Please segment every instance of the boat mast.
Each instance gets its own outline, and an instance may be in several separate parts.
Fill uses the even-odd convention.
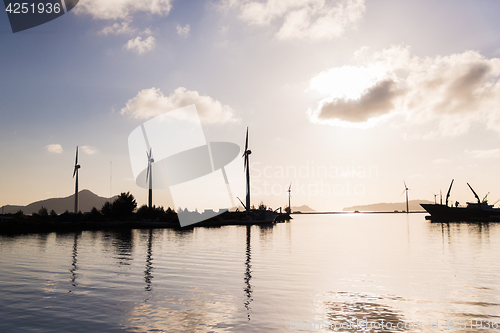
[[[451,190],[454,180],[455,179],[452,179],[449,189],[447,193],[446,200],[446,206],[448,206],[448,200],[450,196]]]
[[[477,200],[479,204],[481,204],[481,200],[480,199],[476,193],[472,188],[468,182],[467,184],[473,193]]]

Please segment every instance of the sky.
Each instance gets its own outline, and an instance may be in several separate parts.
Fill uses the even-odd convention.
[[[152,117],[192,104],[196,104],[207,141],[233,142],[243,147],[248,126],[253,205],[262,201],[273,208],[288,204],[288,188],[291,182],[292,206],[307,205],[316,210],[332,211],[355,205],[404,201],[404,181],[408,185],[410,199],[432,200],[441,189],[445,194],[452,179],[456,179],[450,199],[462,203],[475,200],[466,183],[470,183],[482,199],[489,192],[490,204],[500,199],[500,136],[500,26],[498,1],[362,0],[199,0],[81,0],[72,11],[48,23],[13,34],[5,10],[0,16],[0,205],[25,205],[45,198],[70,196],[74,191],[73,170],[76,146],[80,147],[79,187],[105,197],[130,191],[141,205],[147,203],[147,190],[136,185],[129,156],[128,137],[133,130]],[[173,205],[166,190],[155,190],[153,204],[166,207]],[[242,199],[245,193],[234,193]]]

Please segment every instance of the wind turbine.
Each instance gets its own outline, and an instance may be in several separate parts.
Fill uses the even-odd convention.
[[[436,197],[439,195],[437,194],[433,194],[435,193],[431,192],[434,196],[434,204],[437,205],[437,202]]]
[[[401,194],[401,195],[406,192],[406,213],[409,213],[408,202],[408,191],[409,189],[406,184],[404,180],[404,182],[405,189]]]
[[[244,157],[244,170],[246,170],[246,207],[245,207],[248,213],[250,210],[250,183],[249,162],[249,155],[251,154],[251,150],[248,149],[248,128],[247,126],[245,149],[243,154],[242,157]]]
[[[154,159],[152,157],[152,148],[150,148],[149,152],[146,151],[147,156],[148,160],[148,164],[146,178],[146,182],[148,182],[148,177],[149,179],[149,192],[148,205],[150,209],[152,206],[152,164],[154,163]]]
[[[291,187],[292,183],[291,182],[288,190],[289,196],[289,212],[287,213],[291,214],[292,210],[291,209]]]
[[[78,145],[76,148],[76,156],[74,169],[73,178],[74,178],[76,174],[75,185],[75,198],[74,213],[77,214],[78,212],[78,171],[80,167],[80,166],[78,163]]]

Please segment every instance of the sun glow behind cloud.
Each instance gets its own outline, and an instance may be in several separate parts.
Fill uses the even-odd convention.
[[[387,69],[380,65],[370,65],[366,67],[346,66],[331,69],[320,73],[311,79],[309,87],[311,90],[315,90],[323,94],[328,95],[333,98],[355,99],[359,99],[364,91],[382,78],[387,73]]]
[[[316,108],[310,108],[307,113],[311,122],[346,127],[370,127],[379,122],[401,115],[398,119],[406,125],[434,122],[436,128],[430,133],[424,135],[427,137],[454,136],[466,133],[474,123],[480,123],[493,130],[500,133],[497,125],[500,121],[497,110],[500,99],[500,59],[496,58],[487,59],[476,51],[466,51],[459,54],[422,58],[410,55],[409,48],[402,46],[393,46],[369,56],[361,66],[345,66],[329,69],[313,77],[310,82],[310,88],[328,96],[319,101]]]

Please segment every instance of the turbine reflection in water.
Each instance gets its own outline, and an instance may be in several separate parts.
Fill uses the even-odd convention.
[[[76,280],[77,276],[76,272],[78,268],[77,264],[78,246],[78,237],[80,233],[75,233],[74,238],[72,254],[72,265],[71,263],[72,268],[70,269],[71,277],[70,282],[71,280],[71,285],[73,286],[72,291],[70,288],[69,293],[70,293],[74,292],[76,288],[77,284]]]
[[[146,267],[144,272],[145,274],[144,280],[146,284],[145,289],[145,291],[149,291],[148,292],[152,290],[152,281],[153,277],[152,272],[154,268],[153,267],[152,249],[153,237],[153,231],[154,230],[150,229],[148,235],[148,242],[146,260]]]
[[[253,301],[252,296],[253,290],[250,281],[252,277],[251,272],[251,226],[247,224],[246,229],[246,257],[245,266],[246,268],[244,276],[245,288],[244,288],[246,299],[244,304],[247,311],[247,316],[249,322],[250,320],[250,303]]]

